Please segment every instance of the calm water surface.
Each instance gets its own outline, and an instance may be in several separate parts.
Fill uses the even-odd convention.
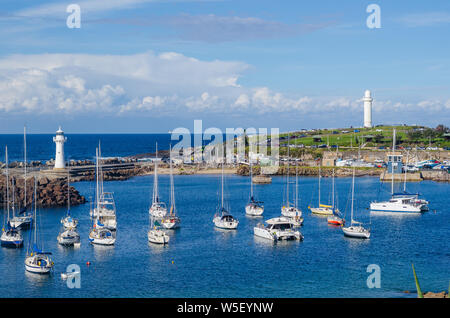
[[[166,247],[147,244],[148,214],[153,180],[152,176],[138,177],[125,181],[105,182],[105,191],[114,191],[118,213],[118,229],[116,246],[111,247],[91,246],[87,239],[90,225],[88,204],[72,208],[72,214],[78,218],[82,243],[79,249],[58,247],[56,239],[64,209],[41,209],[39,218],[41,239],[47,250],[52,252],[56,270],[52,276],[38,276],[25,272],[24,263],[29,231],[25,232],[25,247],[19,250],[0,248],[0,297],[415,297],[402,292],[415,290],[411,267],[414,262],[423,290],[443,291],[447,289],[450,277],[449,218],[450,195],[448,183],[427,182],[408,184],[410,191],[419,190],[431,203],[431,211],[422,215],[374,215],[365,210],[371,200],[386,197],[388,193],[380,188],[377,178],[365,177],[356,179],[356,219],[367,223],[372,228],[371,240],[357,240],[344,237],[340,229],[326,224],[326,218],[314,216],[307,212],[308,204],[317,202],[317,178],[300,178],[300,199],[305,221],[301,230],[305,237],[304,242],[286,242],[275,244],[253,236],[253,227],[262,219],[253,219],[245,216],[244,207],[248,200],[249,188],[249,177],[227,176],[226,186],[231,213],[241,221],[237,231],[220,231],[213,227],[212,218],[218,204],[219,176],[215,175],[198,176],[175,176],[177,207],[182,220],[182,228],[170,233],[171,241]],[[283,177],[275,177],[272,184],[254,186],[258,198],[265,201],[264,219],[279,216],[286,184]],[[71,264],[79,264],[81,268],[81,289],[69,289],[59,275]],[[351,178],[338,178],[337,182],[338,200],[341,211],[347,210]],[[369,264],[378,264],[381,268],[381,289],[370,289],[365,285],[368,274],[365,270]],[[88,198],[94,195],[94,182],[82,182],[74,185]],[[160,176],[161,197],[165,200],[169,197],[169,176]],[[323,179],[323,197],[326,202],[329,197],[330,179]]]

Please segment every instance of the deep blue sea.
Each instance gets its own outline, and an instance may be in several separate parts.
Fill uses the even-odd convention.
[[[305,238],[303,242],[284,242],[276,244],[253,236],[253,227],[262,220],[246,217],[244,211],[249,195],[249,177],[226,175],[226,201],[230,207],[230,212],[241,221],[237,231],[222,231],[214,228],[212,221],[219,199],[220,176],[216,175],[174,176],[178,211],[182,220],[181,229],[170,232],[171,240],[167,246],[155,246],[147,242],[148,216],[153,180],[152,176],[136,177],[126,181],[105,182],[105,191],[113,191],[116,199],[118,218],[117,243],[111,247],[91,246],[87,240],[90,226],[89,203],[72,208],[72,214],[79,219],[79,231],[81,235],[81,247],[77,249],[59,247],[56,239],[65,209],[41,209],[38,216],[41,240],[46,250],[51,251],[56,268],[51,276],[36,276],[25,271],[24,262],[29,231],[25,231],[25,247],[19,250],[0,248],[0,297],[415,297],[415,287],[411,266],[413,262],[424,291],[440,291],[448,289],[450,277],[450,211],[449,184],[428,181],[408,184],[408,190],[421,192],[430,202],[431,211],[421,215],[374,215],[367,210],[370,200],[387,198],[389,185],[381,187],[377,178],[363,177],[356,179],[356,201],[355,218],[371,227],[372,235],[369,240],[360,240],[343,237],[341,229],[328,225],[325,218],[312,215],[307,210],[308,205],[317,201],[317,178],[299,177],[300,204],[305,216],[304,226],[300,229]],[[254,185],[257,198],[265,202],[264,219],[279,216],[285,193],[285,178],[275,176],[271,185]],[[111,139],[102,143],[105,156],[120,154],[108,149],[108,144],[122,154],[151,151],[152,143],[147,136],[136,137],[130,145],[114,146],[114,135],[109,135]],[[336,178],[339,208],[349,217],[349,199],[351,178]],[[69,289],[60,276],[70,264],[78,264],[81,269],[81,289]],[[366,283],[369,273],[365,271],[371,263],[381,267],[381,288],[368,288]],[[69,146],[73,149],[86,148],[89,154],[99,140],[96,136],[74,136],[70,139],[85,138],[87,144]],[[94,196],[95,183],[91,182],[80,182],[73,185],[87,198]],[[160,178],[160,197],[167,201],[169,194],[169,177],[163,174]],[[52,153],[53,146],[50,141],[47,149],[30,149],[31,159],[43,158]],[[331,179],[325,177],[322,181],[322,198],[327,202],[331,186]],[[132,135],[123,135],[117,140],[126,140]],[[2,210],[0,217],[3,223],[4,214]],[[409,295],[402,291],[413,291]]]

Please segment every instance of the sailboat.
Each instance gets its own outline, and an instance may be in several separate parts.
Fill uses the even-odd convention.
[[[359,238],[366,239],[370,238],[370,230],[363,227],[362,223],[358,222],[353,219],[354,207],[354,198],[355,172],[355,168],[353,168],[352,189],[351,211],[351,222],[349,227],[342,227],[345,236],[356,238]]]
[[[214,216],[213,221],[214,224],[217,228],[231,230],[236,229],[239,223],[239,221],[232,216],[225,208],[224,203],[224,164],[222,161],[222,165],[221,188],[221,205],[219,209]],[[223,157],[223,161],[225,160]]]
[[[393,169],[395,162],[391,162],[391,169],[392,167],[391,176],[391,199],[387,201],[379,202],[374,201],[370,203],[370,210],[379,212],[412,213],[419,213],[423,212],[428,211],[428,201],[419,198],[419,194],[411,194],[406,192],[406,176],[405,174],[404,193],[394,193],[394,169]],[[395,156],[396,138],[396,131],[394,128],[393,133],[393,140],[392,155]],[[406,169],[405,172],[406,175]]]
[[[164,202],[159,201],[158,182],[158,161],[157,163],[158,152],[157,143],[156,145],[156,154],[154,172],[154,186],[153,191],[152,204],[149,210],[149,214],[153,217],[156,218],[160,218],[158,219],[165,217],[167,213],[167,208]]]
[[[289,186],[290,182],[289,178],[290,172],[290,159],[289,134],[288,136],[288,156],[287,169],[286,200],[286,205],[282,206],[281,211],[282,216],[288,217],[292,219],[297,219],[301,218],[302,214],[302,211],[298,208],[297,204],[298,198],[296,198],[296,202],[294,206],[290,206],[290,199]],[[296,181],[296,194],[298,197],[298,181]],[[298,180],[298,173],[296,176],[296,180]]]
[[[100,187],[99,178],[99,147],[96,150],[96,177],[97,181],[96,190],[96,208],[94,208],[93,213],[91,210],[91,215],[95,215],[93,222],[92,228],[89,234],[89,240],[92,244],[105,245],[114,245],[116,240],[116,231],[111,230],[106,224],[101,222],[110,221],[108,225],[114,225],[115,229],[115,206],[112,200],[113,210],[106,208],[105,205],[110,202],[105,202],[105,198],[103,195],[103,183]],[[99,194],[101,190],[102,194]]]
[[[70,214],[70,176],[69,178],[70,173],[68,173],[68,201],[67,216],[61,220],[63,226],[62,230],[57,237],[57,240],[60,245],[67,246],[75,246],[73,245],[80,246],[80,236],[76,229],[78,222],[78,220],[71,217]]]
[[[168,214],[162,218],[161,223],[162,226],[167,229],[175,229],[179,227],[180,225],[180,219],[177,215],[175,200],[174,181],[173,177],[172,164],[172,160],[171,158],[172,150],[170,146],[170,207],[169,214]]]
[[[36,178],[35,177],[34,194],[34,234],[33,238],[30,242],[29,247],[25,261],[25,267],[26,271],[39,274],[46,274],[50,273],[54,266],[54,263],[49,256],[53,253],[43,251],[42,247],[40,247],[38,242],[37,227],[37,204],[36,200],[37,196],[36,194],[37,184]]]
[[[262,205],[263,201],[258,201],[254,199],[253,188],[253,184],[252,163],[250,159],[249,158],[250,179],[250,200],[248,204],[246,205],[245,209],[246,215],[253,216],[260,216],[263,214],[264,210],[264,206]]]
[[[148,232],[148,241],[152,243],[159,244],[167,244],[171,238],[161,229],[161,225],[158,220],[156,220],[150,216],[151,228]]]
[[[0,243],[2,247],[10,247],[17,248],[23,246],[23,237],[20,230],[16,228],[10,224],[10,208],[9,185],[9,170],[8,153],[8,149],[9,148],[5,147],[5,151],[6,173],[6,198],[7,214],[7,218],[6,231],[4,227],[2,230],[2,234],[0,238]]]
[[[74,218],[70,215],[70,171],[69,169],[67,178],[68,182],[68,200],[67,213],[65,217],[61,219],[61,223],[65,229],[72,229],[76,228],[78,224],[78,220]]]
[[[94,218],[95,222],[95,226],[98,228],[105,228],[112,231],[115,231],[117,227],[116,208],[113,193],[111,192],[104,192],[103,183],[103,174],[99,158],[101,156],[101,152],[100,143],[96,151],[96,204],[93,210],[90,211],[90,216]]]
[[[10,224],[14,227],[18,229],[22,229],[29,228],[31,225],[33,218],[31,213],[26,213],[27,211],[27,154],[26,131],[26,127],[24,127],[24,204],[23,208],[19,211],[19,216],[15,216],[10,220]]]
[[[318,207],[312,207],[308,206],[308,207],[312,213],[322,215],[333,215],[333,209],[334,209],[332,205],[326,205],[321,203],[321,166],[319,166],[318,185]]]
[[[336,225],[343,225],[345,222],[343,218],[341,217],[340,213],[336,207],[335,206],[335,171],[333,168],[332,175],[332,207],[333,215],[329,216],[328,215],[327,221],[329,224]]]

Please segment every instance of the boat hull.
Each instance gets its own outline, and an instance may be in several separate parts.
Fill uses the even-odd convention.
[[[355,238],[366,239],[370,238],[370,232],[360,227],[353,227],[352,226],[345,228],[344,226],[342,229],[345,236]]]
[[[416,206],[400,204],[390,204],[390,202],[377,202],[375,203],[371,203],[370,206],[370,210],[375,212],[379,212],[410,213],[421,213],[426,211],[429,209],[425,206]]]
[[[180,224],[180,222],[178,218],[171,218],[167,219],[163,219],[161,222],[161,225],[166,229],[174,229],[179,228]]]
[[[231,230],[233,230],[237,228],[239,223],[237,220],[229,221],[224,221],[219,217],[217,217],[213,219],[213,222],[217,228]]]
[[[260,206],[256,206],[248,204],[245,208],[246,215],[253,216],[260,216],[262,215],[264,211],[264,207]]]
[[[26,271],[37,274],[49,274],[53,268],[53,264],[50,259],[46,258],[45,261],[45,265],[39,264],[35,262],[35,258],[34,256],[30,256],[25,259],[25,267]],[[43,260],[38,260],[39,262]]]
[[[23,240],[2,240],[4,239],[0,240],[0,244],[2,247],[11,248],[19,248],[23,246]]]
[[[291,218],[300,217],[302,216],[302,212],[300,209],[292,207],[282,207],[281,210],[281,215],[287,217]]]
[[[320,215],[333,215],[333,210],[329,208],[322,208],[324,207],[314,208],[311,207],[309,208],[311,212],[312,213]]]
[[[161,244],[163,245],[168,243],[170,239],[170,237],[162,231],[160,230],[150,230],[148,233],[148,241],[151,243],[157,244]]]

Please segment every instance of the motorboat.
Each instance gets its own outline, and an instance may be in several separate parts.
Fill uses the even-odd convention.
[[[295,230],[291,221],[290,218],[284,217],[276,217],[278,218],[273,218],[266,221],[266,225],[259,223],[254,229],[254,235],[260,237],[268,239],[273,241],[286,240],[303,240],[303,235],[299,231]]]
[[[419,194],[411,194],[406,192],[406,176],[407,172],[405,168],[404,175],[404,187],[402,193],[394,193],[394,166],[398,162],[391,162],[391,197],[389,200],[380,202],[375,201],[370,203],[370,210],[374,212],[414,213],[420,213],[425,212],[429,210],[428,206],[429,202],[423,199],[419,199]],[[393,133],[393,151],[392,156],[395,157],[396,131],[394,128]],[[408,159],[406,163],[408,164]]]

